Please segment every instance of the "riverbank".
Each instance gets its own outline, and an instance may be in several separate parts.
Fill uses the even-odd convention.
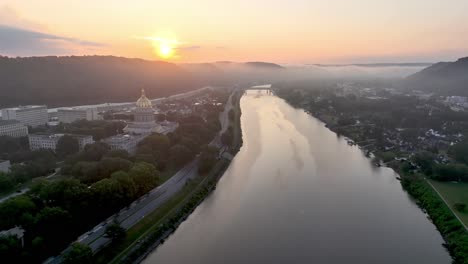
[[[427,213],[433,223],[437,228],[446,242],[445,246],[450,253],[455,263],[468,263],[468,233],[462,224],[456,217],[451,209],[446,205],[442,199],[427,181],[423,175],[404,171],[402,162],[395,162],[393,156],[390,160],[384,152],[379,152],[374,149],[364,140],[350,130],[344,129],[336,124],[336,118],[329,116],[325,117],[306,111],[309,114],[323,122],[328,129],[349,139],[348,144],[352,145],[356,144],[365,152],[368,157],[373,156],[374,163],[379,166],[386,166],[391,168],[400,175],[403,188],[415,199],[418,205],[423,211]],[[291,102],[284,99],[295,108],[302,108],[298,105],[295,105]]]
[[[216,187],[216,184],[230,164],[230,160],[221,158],[215,164],[209,172],[201,175],[187,184],[179,193],[168,201],[162,207],[151,214],[141,221],[142,223],[129,230],[127,237],[127,242],[123,242],[119,245],[114,245],[96,256],[96,263],[139,263],[150,253],[163,243],[165,239],[173,233],[177,228]],[[229,149],[230,154],[235,155],[239,150],[242,144],[242,133],[240,125],[240,118],[241,114],[239,101],[242,94],[236,92],[232,98],[233,101],[234,119],[230,126],[233,132],[232,146]]]

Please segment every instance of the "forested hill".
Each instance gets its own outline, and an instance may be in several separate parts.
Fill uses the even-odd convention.
[[[50,107],[89,104],[108,102],[125,102],[135,100],[139,97],[142,87],[146,90],[148,97],[152,98],[169,95],[198,88],[204,85],[193,75],[175,64],[165,62],[107,56],[34,57],[22,58],[0,57],[0,107],[30,104],[46,104]]]
[[[468,96],[468,57],[461,58],[454,62],[439,62],[423,70],[408,77],[405,81],[405,87],[412,89],[416,89],[443,95],[451,95]]]

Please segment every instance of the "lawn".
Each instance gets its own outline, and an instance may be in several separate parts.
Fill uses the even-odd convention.
[[[432,184],[448,203],[450,207],[460,218],[467,227],[468,225],[468,208],[461,212],[454,209],[453,206],[456,203],[465,203],[468,207],[468,183],[441,182],[435,181],[430,181]]]

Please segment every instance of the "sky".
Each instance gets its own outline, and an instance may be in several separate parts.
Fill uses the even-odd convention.
[[[262,0],[62,0],[0,0],[0,55],[9,56],[78,55],[110,55],[179,62],[246,61],[265,61],[288,64],[319,63],[427,62],[452,61],[468,55],[468,0]]]

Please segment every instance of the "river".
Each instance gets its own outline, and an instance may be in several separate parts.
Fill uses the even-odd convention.
[[[168,239],[145,259],[146,264],[161,263],[180,264],[197,263],[365,263],[451,263],[451,258],[443,246],[443,239],[435,227],[402,188],[395,173],[389,168],[375,167],[359,148],[352,146],[325,127],[323,123],[299,109],[295,109],[279,98],[264,91],[249,91],[241,98],[243,146],[219,182],[216,189]]]

